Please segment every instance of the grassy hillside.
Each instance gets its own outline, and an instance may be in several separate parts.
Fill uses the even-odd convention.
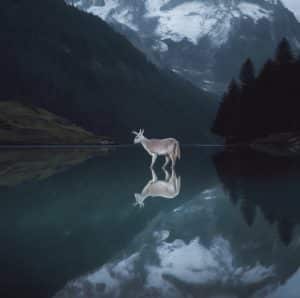
[[[2,85],[0,93],[0,99],[17,98],[23,101],[48,110],[65,117],[89,130],[101,135],[110,135],[122,141],[131,141],[130,129],[143,127],[148,135],[162,136],[171,135],[185,141],[202,141],[210,139],[209,128],[215,111],[215,107],[209,96],[171,73],[159,70],[153,65],[123,37],[98,18],[66,5],[63,0],[3,0],[0,4],[0,34],[1,38],[0,51],[0,78]]]
[[[105,139],[87,131],[65,119],[49,112],[44,109],[32,107],[12,101],[2,101],[0,104],[0,144],[63,144],[97,144],[102,143]]]

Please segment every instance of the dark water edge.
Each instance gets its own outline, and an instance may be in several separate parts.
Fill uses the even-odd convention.
[[[177,239],[181,239],[188,246],[190,242],[198,237],[201,245],[210,251],[215,238],[219,236],[226,240],[235,263],[244,268],[254,268],[258,261],[265,268],[274,268],[274,276],[248,287],[241,285],[237,288],[232,285],[226,291],[215,285],[219,295],[226,293],[244,295],[239,297],[249,297],[253,290],[269,284],[284,283],[298,270],[300,263],[298,250],[300,211],[298,200],[300,171],[299,161],[293,159],[275,158],[254,152],[229,152],[219,149],[195,145],[182,147],[183,158],[176,167],[177,176],[181,178],[181,192],[175,199],[147,198],[143,209],[134,205],[134,193],[140,193],[151,177],[149,168],[150,158],[141,147],[115,147],[105,151],[83,148],[48,150],[0,150],[0,233],[2,240],[0,250],[0,293],[1,297],[52,297],[71,280],[79,279],[109,263],[113,263],[136,252],[141,252],[140,266],[149,261],[147,249],[143,256],[143,246],[152,247],[156,242],[150,236],[161,229],[168,230],[171,236],[162,245],[171,244]],[[203,286],[191,287],[184,283],[185,293],[195,297],[203,292]],[[164,174],[159,167],[164,162],[160,159],[155,167],[159,179],[164,179]],[[136,285],[131,288],[140,293],[145,290]],[[97,297],[104,295],[98,288]],[[133,297],[125,291],[123,297]],[[93,289],[93,285],[88,285],[87,291]],[[207,297],[211,291],[206,285]],[[110,293],[108,297],[116,297]]]

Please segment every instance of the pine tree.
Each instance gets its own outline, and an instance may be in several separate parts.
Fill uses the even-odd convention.
[[[256,214],[256,207],[251,200],[245,199],[242,202],[240,207],[241,209],[242,214],[248,226],[252,226],[255,220]]]
[[[274,118],[273,114],[276,104],[276,92],[273,85],[275,84],[276,76],[276,63],[269,58],[262,68],[257,78],[255,86],[255,90],[253,98],[255,111],[255,123],[254,123],[256,135],[262,137],[268,134],[273,126]]]
[[[242,65],[240,73],[240,86],[233,80],[229,86],[228,90],[224,96],[214,124],[213,131],[217,134],[226,138],[226,143],[249,141],[272,134],[287,132],[300,132],[300,126],[299,114],[300,106],[300,86],[299,82],[300,72],[300,58],[295,58],[287,39],[283,39],[278,46],[274,60],[269,59],[263,67],[257,78],[256,78],[253,64],[251,59],[247,59]]]
[[[228,115],[227,124],[228,128],[227,129],[227,136],[235,137],[239,135],[240,135],[241,123],[241,89],[237,82],[233,79],[229,85],[228,89],[228,93],[229,99],[232,109],[231,113]]]
[[[239,120],[240,114],[238,110],[240,106],[239,102],[240,98],[240,88],[236,81],[232,80],[228,88],[228,90],[224,95],[221,102],[217,115],[212,128],[212,132],[216,134],[224,137],[230,139],[238,134],[239,124]]]
[[[264,65],[263,66],[258,76],[257,81],[260,82],[260,81],[263,82],[267,81],[273,75],[274,71],[274,61],[272,59],[268,59]]]
[[[240,80],[242,88],[248,87],[252,87],[254,85],[255,79],[255,71],[253,63],[251,59],[249,57],[244,63],[241,68],[240,75]]]
[[[277,228],[278,228],[279,235],[282,242],[287,246],[290,244],[293,239],[293,235],[294,229],[295,227],[293,222],[287,219],[283,219],[279,220]]]
[[[278,63],[282,65],[287,64],[293,63],[295,59],[290,45],[287,39],[285,38],[283,38],[279,44],[276,51],[275,60]]]
[[[255,112],[254,91],[256,77],[255,79],[255,73],[254,66],[252,60],[248,58],[243,64],[240,71],[241,93],[241,100],[240,98],[241,104],[240,115],[242,122],[240,126],[241,133],[238,135],[241,135],[243,140],[251,139],[255,129],[253,125],[253,116]]]

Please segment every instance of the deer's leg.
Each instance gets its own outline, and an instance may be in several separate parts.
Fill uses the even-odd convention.
[[[156,174],[153,168],[151,168],[152,178],[151,183],[155,183],[158,179]]]
[[[165,162],[162,167],[164,170],[166,168],[169,163],[170,159],[168,155],[166,155],[165,158]]]
[[[170,179],[174,179],[175,178],[176,180],[176,173],[174,168],[172,168],[171,177]]]
[[[157,158],[157,154],[152,154],[152,161],[150,167],[151,168],[153,168],[155,162]]]
[[[163,168],[165,175],[165,181],[168,182],[170,177],[170,175],[168,171],[164,168]]]
[[[170,156],[172,163],[172,169],[174,169],[176,162],[176,158],[174,154],[171,154]]]

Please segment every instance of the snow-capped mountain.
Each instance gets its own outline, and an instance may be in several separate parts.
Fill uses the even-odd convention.
[[[280,0],[81,0],[74,3],[76,6],[100,17],[113,25],[118,30],[125,34],[135,46],[145,52],[151,60],[157,64],[171,69],[204,88],[215,90],[222,89],[231,77],[236,74],[243,60],[250,55],[259,66],[267,57],[272,55],[275,47],[279,40],[286,35],[297,48],[300,44],[300,25],[293,14],[284,6]]]

